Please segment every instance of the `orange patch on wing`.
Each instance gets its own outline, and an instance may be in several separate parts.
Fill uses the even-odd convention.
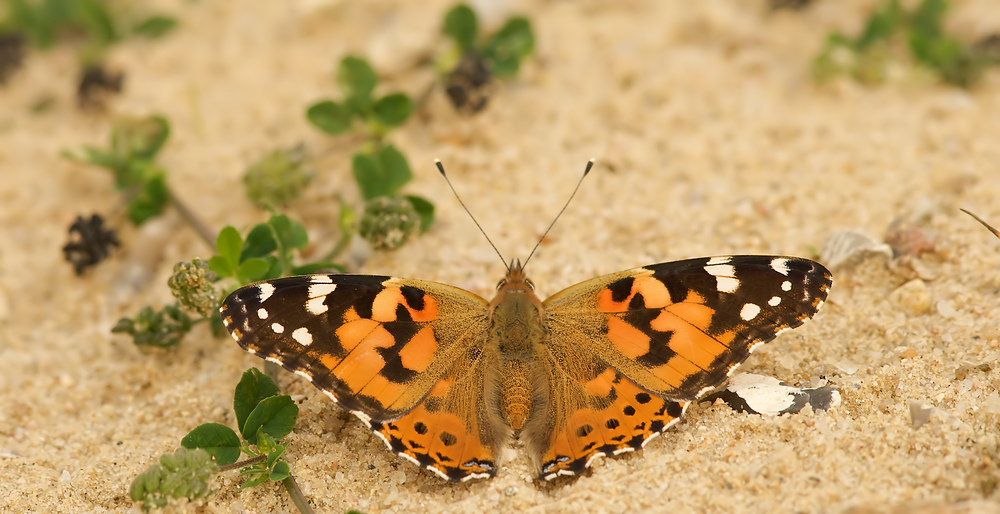
[[[340,346],[347,352],[352,352],[376,330],[380,325],[377,321],[357,318],[353,321],[347,322],[336,329],[335,333],[338,339]]]
[[[407,307],[413,320],[417,322],[427,322],[437,320],[440,314],[437,300],[431,296],[426,294],[423,296],[424,308],[420,310],[415,310],[409,307]]]
[[[651,369],[654,374],[673,387],[679,388],[685,380],[703,370],[687,359],[678,357],[674,357],[664,364]]]
[[[606,313],[626,312],[632,293],[626,299],[621,302],[615,302],[612,298],[612,291],[609,289],[603,289],[598,294],[597,306],[600,311]]]
[[[448,392],[450,388],[454,383],[454,378],[447,377],[438,381],[432,388],[427,397],[434,397],[441,398],[445,397]]]
[[[607,337],[621,353],[630,358],[636,358],[649,352],[650,338],[645,334],[633,326],[622,320],[616,317],[609,317],[607,327]]]
[[[402,442],[405,448],[402,452],[413,457],[428,455],[433,458],[432,466],[445,473],[450,468],[457,468],[470,473],[481,473],[491,471],[474,464],[475,461],[493,461],[494,453],[479,440],[476,427],[467,427],[459,417],[449,412],[429,412],[422,403],[412,411],[379,431],[389,439],[396,438]]]
[[[633,292],[642,293],[644,304],[647,308],[661,308],[671,304],[670,295],[666,286],[660,281],[651,276],[637,277],[633,286]]]
[[[437,340],[431,327],[425,327],[412,337],[403,347],[399,352],[402,365],[408,369],[419,372],[425,371],[434,358],[439,345]]]
[[[597,376],[584,384],[585,390],[590,394],[595,396],[604,397],[608,396],[613,386],[613,381],[616,375],[614,370],[607,368]]]
[[[689,303],[686,302],[672,305],[663,310],[661,314],[651,322],[651,326],[654,330],[661,331],[676,330],[675,323],[683,320],[685,326],[692,325],[702,330],[706,330],[710,326],[715,310],[705,305]]]
[[[388,378],[381,374],[376,374],[358,393],[363,394],[374,398],[382,405],[391,405],[402,396],[407,388],[406,384],[391,382]]]
[[[398,287],[388,287],[376,295],[372,305],[372,319],[381,322],[396,321],[396,312],[398,305],[403,304],[405,307],[406,303],[401,291]]]
[[[353,391],[357,392],[363,387],[378,373],[384,368],[385,362],[375,349],[392,347],[395,343],[395,339],[383,327],[379,326],[372,330],[354,349],[331,371]]]
[[[653,395],[644,405],[636,401],[636,395],[645,391],[629,380],[624,378],[615,384],[616,400],[605,408],[600,410],[585,408],[572,413],[564,426],[560,427],[552,436],[551,445],[542,457],[542,462],[554,464],[546,473],[556,473],[560,470],[569,470],[577,473],[581,472],[579,459],[585,461],[598,452],[603,444],[612,444],[615,450],[630,448],[637,449],[638,445],[631,444],[636,435],[640,441],[645,440],[655,432],[650,428],[656,420],[662,422],[662,426],[668,426],[675,418],[667,413],[665,405],[669,402]],[[625,416],[624,412],[629,405],[634,410],[631,415]]]

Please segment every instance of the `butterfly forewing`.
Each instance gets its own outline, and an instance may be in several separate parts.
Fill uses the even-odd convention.
[[[279,279],[246,286],[230,294],[220,309],[224,323],[241,347],[307,378],[344,407],[360,415],[363,419],[390,420],[398,418],[419,404],[451,364],[457,351],[481,343],[486,326],[486,300],[467,292],[444,284],[379,276],[347,275],[313,275]]]
[[[602,357],[614,368],[643,388],[662,397],[680,401],[690,401],[721,384],[733,368],[743,362],[755,346],[772,339],[783,330],[796,327],[814,314],[825,299],[831,283],[830,272],[816,262],[798,258],[769,256],[728,256],[694,259],[653,265],[593,279],[567,289],[546,300],[547,319],[554,341],[560,335]]]

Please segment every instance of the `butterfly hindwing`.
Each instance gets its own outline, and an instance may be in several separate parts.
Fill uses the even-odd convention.
[[[220,307],[223,321],[239,345],[250,352],[305,377],[345,408],[368,420],[394,420],[415,408],[452,365],[457,353],[483,344],[487,324],[486,301],[471,293],[444,284],[382,276],[350,275],[309,275],[272,280],[243,287],[230,295]]]

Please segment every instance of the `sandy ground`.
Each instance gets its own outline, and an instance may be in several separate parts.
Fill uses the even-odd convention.
[[[354,418],[345,416],[314,388],[286,374],[282,386],[300,402],[301,418],[288,446],[293,471],[319,512],[370,511],[690,512],[1000,512],[1000,394],[1000,242],[958,209],[963,206],[1000,226],[1000,74],[994,72],[972,93],[947,87],[906,66],[894,67],[888,84],[870,88],[846,81],[819,88],[810,81],[807,65],[831,29],[855,31],[874,0],[822,1],[806,12],[769,14],[760,2],[632,2],[492,2],[484,11],[489,24],[511,13],[528,13],[538,32],[537,56],[517,80],[500,87],[490,108],[472,119],[455,114],[439,93],[394,138],[416,170],[409,191],[434,200],[440,219],[432,231],[395,253],[375,254],[357,270],[442,281],[488,296],[502,273],[501,264],[437,175],[432,161],[441,158],[465,200],[506,257],[525,256],[568,195],[588,157],[600,162],[530,267],[541,297],[593,276],[649,263],[713,254],[776,253],[810,256],[832,235],[848,227],[881,239],[894,219],[910,220],[934,242],[935,251],[895,262],[876,256],[837,267],[831,299],[814,321],[761,348],[742,368],[804,386],[828,381],[842,390],[844,404],[836,410],[771,418],[736,413],[724,405],[700,405],[642,452],[601,461],[581,478],[537,484],[525,456],[516,453],[493,480],[450,485],[394,456]],[[231,390],[244,370],[261,362],[201,327],[173,352],[143,351],[108,331],[119,317],[172,301],[165,282],[174,263],[211,252],[173,212],[136,230],[116,219],[125,248],[81,278],[61,258],[67,228],[76,215],[112,211],[119,201],[107,172],[66,161],[59,151],[106,143],[111,116],[80,113],[73,99],[74,54],[63,49],[31,56],[0,97],[0,512],[96,512],[137,510],[126,496],[130,481],[200,422],[233,422]],[[434,77],[419,59],[444,48],[437,29],[448,2],[187,2],[162,0],[153,6],[181,18],[180,30],[160,42],[132,41],[114,48],[109,61],[127,73],[126,91],[110,103],[113,115],[165,114],[174,132],[159,161],[171,172],[170,185],[216,230],[228,223],[243,228],[266,218],[241,194],[243,169],[271,149],[303,142],[317,157],[317,181],[289,214],[305,223],[320,253],[336,240],[337,195],[354,200],[348,149],[309,127],[302,114],[308,103],[334,94],[333,64],[349,51],[368,56],[391,88],[418,95]],[[181,512],[289,512],[294,509],[279,487],[270,485],[239,493],[232,473],[217,478],[215,497]],[[950,27],[970,40],[1000,29],[1000,11],[993,0],[956,1]],[[935,409],[926,425],[912,428],[909,400],[922,400]],[[48,94],[56,99],[50,111],[32,115],[29,106]]]

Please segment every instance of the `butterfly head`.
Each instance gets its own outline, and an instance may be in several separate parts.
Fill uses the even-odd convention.
[[[513,259],[508,267],[507,275],[497,284],[497,291],[513,292],[517,290],[522,290],[532,292],[534,291],[534,286],[530,279],[527,278],[522,264],[519,259],[515,261]]]

